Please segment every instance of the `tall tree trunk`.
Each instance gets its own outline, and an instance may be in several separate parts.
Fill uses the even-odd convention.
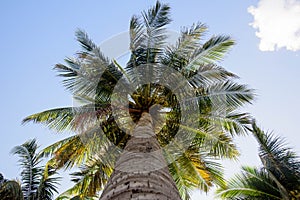
[[[123,152],[116,163],[115,168],[99,200],[126,200],[130,199],[165,200],[181,200],[178,190],[174,181],[169,172],[168,167],[162,153],[162,151],[155,135],[151,115],[147,113],[143,113],[141,118],[134,129],[131,139],[128,142]]]

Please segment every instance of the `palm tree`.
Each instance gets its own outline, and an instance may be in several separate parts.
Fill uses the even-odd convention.
[[[237,175],[228,183],[227,187],[223,188],[218,191],[218,195],[226,199],[259,199],[274,200],[278,199],[291,200],[295,200],[300,198],[300,162],[299,158],[291,148],[286,147],[285,142],[279,137],[275,137],[271,133],[264,133],[254,122],[253,127],[253,133],[259,144],[259,156],[262,162],[263,166],[261,169],[250,167],[243,167],[242,175]]]
[[[35,139],[30,140],[19,146],[17,146],[12,149],[12,153],[17,155],[20,157],[19,162],[22,168],[21,175],[21,189],[25,200],[51,200],[54,193],[57,193],[57,186],[59,178],[54,176],[58,173],[52,168],[47,166],[44,167],[40,165],[42,161],[42,157],[37,152],[38,147]]]
[[[3,200],[23,200],[23,196],[22,191],[20,185],[17,181],[4,179],[3,175],[0,172],[0,198]]]
[[[43,156],[52,156],[48,163],[57,169],[83,165],[82,171],[75,174],[76,185],[62,195],[74,195],[94,197],[103,189],[101,199],[126,199],[137,197],[152,199],[189,199],[189,192],[196,188],[206,191],[214,184],[224,185],[221,167],[214,159],[237,157],[238,152],[232,140],[232,135],[246,134],[251,124],[250,115],[240,112],[239,108],[253,100],[253,91],[235,81],[237,76],[217,65],[235,42],[228,36],[217,35],[202,44],[201,40],[208,28],[203,24],[198,23],[181,31],[181,35],[175,45],[167,45],[165,41],[167,37],[166,25],[170,23],[169,6],[158,2],[154,6],[140,16],[133,16],[130,22],[130,59],[124,68],[115,60],[106,58],[99,47],[93,43],[84,31],[78,30],[75,34],[83,49],[76,57],[66,59],[67,65],[58,64],[54,67],[64,79],[63,84],[77,100],[85,103],[81,106],[52,109],[28,116],[23,121],[41,123],[58,131],[68,130],[78,133],[45,148]]]

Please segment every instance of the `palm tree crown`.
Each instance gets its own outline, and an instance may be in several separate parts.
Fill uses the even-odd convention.
[[[12,180],[8,180],[4,178],[2,174],[0,172],[0,196],[1,200],[23,200],[23,194],[21,190],[20,184],[16,181]]]
[[[23,195],[25,200],[37,200],[35,199],[52,200],[53,194],[58,192],[57,190],[57,186],[59,178],[55,177],[56,171],[52,168],[47,166],[45,167],[41,166],[42,159],[41,155],[36,152],[38,147],[35,139],[28,141],[21,145],[17,146],[12,149],[12,153],[18,155],[20,159],[19,158],[19,163],[22,169],[21,174],[21,185]]]
[[[263,164],[262,168],[244,167],[241,175],[236,175],[233,179],[229,181],[228,186],[219,190],[217,194],[225,199],[261,199],[274,200],[278,199],[291,200],[289,199],[295,200],[300,198],[300,162],[299,158],[291,148],[286,147],[285,142],[279,137],[274,137],[273,134],[263,132],[254,122],[253,127],[253,133],[259,145],[259,156]]]
[[[70,130],[77,134],[56,143],[44,149],[44,156],[52,156],[48,164],[56,168],[70,168],[74,166],[82,166],[81,172],[74,174],[75,186],[61,196],[76,195],[93,197],[103,188],[113,171],[115,162],[131,137],[130,132],[130,123],[136,124],[144,112],[151,113],[154,120],[157,140],[161,146],[171,174],[183,199],[189,199],[189,191],[196,188],[207,191],[213,183],[224,185],[220,165],[212,160],[222,158],[236,158],[238,152],[232,140],[233,135],[247,133],[251,121],[249,115],[238,110],[244,105],[251,102],[254,97],[253,90],[236,82],[237,76],[218,65],[235,42],[228,36],[220,35],[211,37],[207,42],[201,42],[207,28],[203,23],[197,23],[188,28],[183,28],[180,36],[175,45],[169,45],[165,42],[167,37],[167,31],[166,26],[171,22],[168,5],[157,2],[155,6],[143,12],[141,16],[132,16],[130,23],[130,57],[126,66],[122,67],[116,60],[105,57],[101,50],[87,35],[83,30],[77,30],[76,36],[83,49],[75,58],[69,58],[65,60],[67,64],[58,64],[54,67],[64,79],[63,84],[74,96],[78,100],[85,103],[80,106],[51,109],[26,117],[23,122],[31,121],[44,124],[57,131]],[[161,84],[160,80],[173,80],[178,80],[171,87]],[[183,133],[181,139],[176,136],[179,130]],[[183,111],[188,111],[188,117],[184,117]],[[171,144],[173,148],[163,148]],[[127,102],[127,104],[117,103],[115,102]],[[147,81],[142,82],[145,76]],[[166,74],[166,68],[170,73]],[[187,142],[188,146],[183,147]]]

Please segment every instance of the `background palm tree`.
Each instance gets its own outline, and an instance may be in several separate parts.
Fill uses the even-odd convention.
[[[262,162],[263,166],[262,168],[244,167],[242,169],[242,174],[236,176],[228,182],[227,187],[218,190],[218,195],[226,199],[271,199],[269,200],[282,199],[286,200],[290,199],[295,200],[300,198],[300,163],[299,158],[291,148],[286,147],[285,143],[281,138],[272,136],[274,134],[266,133],[259,129],[254,122],[253,127],[253,133],[259,145],[259,156]]]
[[[24,200],[50,200],[53,198],[53,194],[57,192],[57,186],[59,178],[54,176],[58,173],[52,168],[47,166],[41,166],[42,159],[41,155],[36,152],[38,147],[35,139],[30,140],[19,146],[17,146],[12,149],[12,153],[18,155],[20,159],[19,158],[19,163],[22,169],[21,174],[21,187],[24,198]]]
[[[0,199],[3,200],[23,200],[23,195],[20,184],[16,181],[12,180],[8,180],[4,178],[2,174],[0,172]]]
[[[217,65],[235,42],[228,36],[219,35],[213,37],[202,43],[202,38],[208,28],[203,24],[197,23],[188,28],[183,28],[180,37],[175,45],[169,45],[164,41],[167,37],[166,26],[171,20],[169,16],[170,6],[157,2],[155,6],[143,12],[141,16],[133,16],[130,22],[130,59],[125,67],[120,66],[116,60],[106,58],[98,46],[93,43],[86,33],[80,30],[76,32],[77,39],[84,49],[74,58],[66,58],[67,65],[57,64],[55,68],[64,79],[62,84],[78,99],[85,102],[83,106],[52,109],[26,117],[23,122],[31,121],[44,124],[57,131],[70,130],[78,134],[60,141],[46,148],[43,153],[44,156],[52,156],[48,164],[58,169],[84,165],[82,171],[75,174],[76,185],[64,194],[95,197],[98,191],[103,189],[111,176],[116,163],[125,148],[131,144],[136,133],[130,134],[119,127],[120,123],[125,127],[131,120],[139,124],[143,115],[147,123],[144,127],[151,127],[151,120],[154,124],[153,132],[154,142],[158,144],[167,165],[166,174],[170,173],[182,198],[189,199],[190,190],[197,188],[206,191],[214,184],[224,185],[221,167],[214,159],[227,158],[237,158],[238,152],[232,140],[232,135],[245,134],[249,130],[250,118],[248,114],[239,111],[239,108],[253,100],[253,91],[245,86],[236,82],[237,76]],[[129,94],[127,99],[129,110],[129,115],[121,111],[126,107],[119,107],[120,114],[118,118],[114,117],[112,102],[116,99],[113,95],[115,86],[121,82],[125,88],[131,88],[138,80],[141,75],[138,70],[144,68],[148,66],[146,76],[159,77],[165,75],[162,69],[169,68],[182,76],[188,83],[188,90],[182,90],[182,82],[174,83],[178,86],[177,90],[181,96],[190,96],[194,98],[180,98],[167,86],[154,83],[149,83],[135,87],[133,92]],[[175,140],[178,130],[183,131],[185,136],[184,140]],[[195,114],[191,114],[188,119],[184,119],[182,113],[185,108]],[[171,141],[175,142],[173,150],[165,148]],[[161,106],[153,114],[150,110],[158,105]],[[181,148],[187,140],[189,144],[188,148]],[[170,73],[165,78],[171,77],[176,73]],[[196,127],[188,126],[193,123],[197,123]],[[187,126],[182,123],[183,119],[187,121]]]

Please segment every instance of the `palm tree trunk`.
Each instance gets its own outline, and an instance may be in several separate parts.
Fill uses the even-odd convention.
[[[134,129],[131,139],[128,142],[123,152],[116,163],[115,168],[99,200],[116,200],[139,199],[172,200],[181,200],[178,190],[174,181],[169,172],[168,167],[162,153],[161,149],[154,132],[151,115],[147,113],[143,113],[142,117]]]

